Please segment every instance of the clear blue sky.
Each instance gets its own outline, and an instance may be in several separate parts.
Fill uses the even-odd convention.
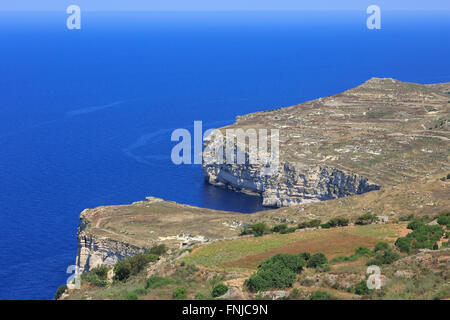
[[[345,10],[363,10],[372,4],[378,5],[384,10],[450,10],[450,0],[0,0],[0,10],[24,10],[28,11],[41,10],[63,10],[72,3],[78,5],[85,10],[196,10],[336,10],[340,9]]]

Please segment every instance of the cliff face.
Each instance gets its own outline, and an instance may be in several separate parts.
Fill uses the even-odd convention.
[[[270,175],[265,175],[265,167],[254,165],[204,164],[203,169],[206,181],[214,185],[227,187],[236,191],[261,195],[263,199],[263,205],[275,207],[290,206],[338,198],[355,194],[361,194],[370,191],[379,189],[378,185],[371,183],[365,178],[353,173],[349,173],[327,166],[309,166],[285,163],[280,165],[276,174]]]
[[[338,94],[289,107],[239,116],[234,124],[220,129],[221,136],[226,137],[229,131],[246,131],[245,138],[250,141],[250,131],[274,130],[278,132],[276,141],[278,166],[268,175],[268,166],[247,159],[255,158],[256,150],[240,143],[240,150],[245,149],[245,162],[225,161],[223,154],[229,145],[234,144],[234,150],[238,150],[236,139],[218,139],[212,135],[205,142],[203,170],[206,181],[217,186],[224,186],[234,190],[262,196],[264,205],[278,207],[295,205],[359,194],[385,187],[414,182],[449,169],[450,117],[449,84],[423,85],[403,82],[392,79],[374,78],[357,87]]]
[[[89,223],[85,217],[86,210],[80,214],[81,224],[78,229],[77,242],[78,242],[77,249],[76,265],[79,267],[81,272],[88,272],[93,268],[100,265],[105,265],[112,266],[125,257],[139,253],[143,253],[144,249],[127,243],[126,242],[114,240],[107,237],[99,237],[86,232],[86,229]]]

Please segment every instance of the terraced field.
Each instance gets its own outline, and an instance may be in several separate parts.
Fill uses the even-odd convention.
[[[261,237],[244,238],[226,241],[219,241],[196,249],[189,255],[182,260],[186,263],[198,265],[213,269],[217,269],[225,271],[249,271],[255,269],[261,261],[278,253],[298,253],[306,251],[311,253],[322,252],[329,258],[353,253],[358,246],[365,246],[371,249],[378,241],[384,241],[392,243],[399,237],[407,234],[406,224],[379,224],[363,226],[352,226],[337,228],[300,231],[289,234],[272,234]]]

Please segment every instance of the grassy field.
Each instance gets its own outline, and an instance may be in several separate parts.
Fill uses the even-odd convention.
[[[197,248],[189,255],[182,260],[186,263],[198,265],[213,269],[228,270],[238,270],[242,271],[255,269],[258,264],[265,259],[278,253],[298,253],[306,251],[311,253],[322,252],[329,258],[353,253],[358,246],[365,246],[371,248],[379,241],[386,241],[392,243],[400,236],[404,235],[407,231],[405,224],[387,224],[382,225],[352,226],[328,229],[310,230],[288,234],[273,234],[260,237],[243,238],[230,241],[221,241]]]

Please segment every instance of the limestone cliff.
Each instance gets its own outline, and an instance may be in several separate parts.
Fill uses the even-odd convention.
[[[278,207],[295,205],[359,194],[389,186],[413,182],[449,169],[450,113],[450,84],[424,85],[402,82],[397,80],[373,78],[361,85],[342,93],[293,106],[239,116],[234,124],[220,129],[221,136],[226,137],[228,131],[239,129],[246,132],[245,139],[251,140],[249,131],[274,130],[279,132],[276,143],[279,147],[278,165],[273,174],[266,175],[267,166],[249,160],[257,152],[242,144],[238,149],[236,139],[217,139],[212,135],[205,142],[203,170],[206,181],[212,184],[262,196],[264,205]],[[235,161],[224,161],[224,152],[230,144],[236,150],[245,149],[245,160],[239,164]]]
[[[275,175],[264,175],[264,168],[254,165],[238,165],[224,164],[218,165],[210,164],[202,166],[206,181],[217,186],[224,186],[237,191],[262,195],[263,200],[263,205],[275,207],[290,206],[342,197],[355,194],[361,194],[370,191],[379,189],[378,185],[369,182],[368,179],[353,173],[348,173],[338,169],[326,166],[312,166],[284,163]]]
[[[93,268],[99,265],[105,265],[112,266],[125,257],[139,253],[143,253],[144,249],[127,243],[122,241],[118,241],[107,237],[100,237],[90,233],[85,232],[85,230],[88,226],[89,223],[85,217],[85,214],[89,211],[85,210],[80,214],[81,224],[78,229],[77,242],[78,242],[77,249],[76,265],[79,267],[81,272],[88,272]]]

